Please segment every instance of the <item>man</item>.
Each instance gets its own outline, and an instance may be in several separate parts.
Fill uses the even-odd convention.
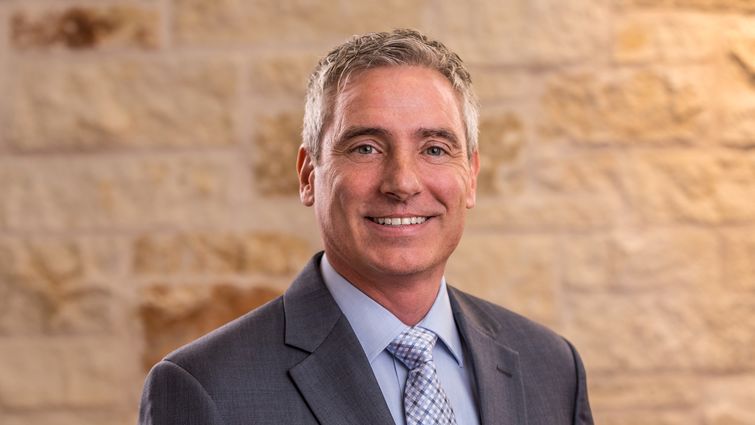
[[[413,30],[357,36],[323,58],[309,80],[302,145],[297,160],[301,201],[314,208],[325,250],[314,257],[282,296],[168,356],[152,369],[145,385],[140,414],[141,424],[517,424],[539,425],[592,424],[583,367],[572,346],[554,333],[517,315],[448,286],[444,279],[445,264],[462,236],[466,210],[474,206],[479,157],[477,146],[477,107],[468,73],[456,54]]]

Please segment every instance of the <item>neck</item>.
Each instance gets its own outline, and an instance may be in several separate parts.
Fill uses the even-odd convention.
[[[409,326],[413,326],[420,322],[427,314],[436,300],[443,275],[442,271],[407,275],[383,274],[372,276],[358,272],[328,257],[329,262],[334,269],[353,285],[369,297],[395,315],[400,321]]]
[[[420,283],[415,284],[397,283],[386,286],[378,286],[366,284],[359,282],[351,282],[360,290],[387,309],[406,325],[413,326],[420,322],[427,314],[431,308],[437,297],[440,286],[440,278],[432,282]]]

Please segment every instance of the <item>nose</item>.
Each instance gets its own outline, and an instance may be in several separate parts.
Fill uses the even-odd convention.
[[[419,193],[422,187],[419,173],[416,162],[410,154],[395,152],[386,158],[386,165],[383,170],[383,177],[380,187],[381,193],[398,201],[405,201]]]

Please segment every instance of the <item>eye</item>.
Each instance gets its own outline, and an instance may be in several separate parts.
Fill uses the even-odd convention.
[[[430,147],[429,147],[425,150],[426,154],[430,155],[431,156],[440,156],[444,154],[446,152],[440,147],[436,146],[432,146]]]
[[[355,148],[354,151],[359,154],[363,154],[366,155],[375,153],[376,151],[374,147],[370,145],[360,145]]]

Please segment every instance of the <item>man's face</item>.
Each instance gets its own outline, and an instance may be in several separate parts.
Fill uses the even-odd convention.
[[[448,258],[462,236],[466,210],[475,204],[476,175],[480,165],[476,151],[468,158],[465,134],[458,96],[448,81],[437,71],[422,67],[399,66],[375,68],[352,75],[334,101],[332,119],[323,135],[321,157],[316,164],[302,148],[299,159],[300,193],[304,205],[314,205],[328,258],[337,270],[353,282],[373,282],[392,277],[440,278]]]

